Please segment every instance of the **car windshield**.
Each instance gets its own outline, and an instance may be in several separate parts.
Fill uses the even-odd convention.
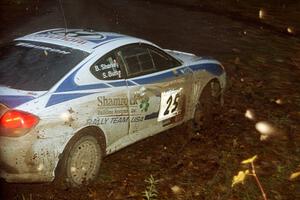
[[[43,91],[48,90],[57,82],[69,71],[81,61],[90,54],[86,52],[70,48],[46,43],[22,41],[18,41],[0,48],[0,85],[4,85],[12,88],[33,91]]]

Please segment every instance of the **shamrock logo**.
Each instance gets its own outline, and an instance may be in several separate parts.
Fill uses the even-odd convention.
[[[139,106],[141,110],[142,111],[147,112],[148,111],[149,103],[149,99],[147,98],[142,100],[141,101],[141,102]]]

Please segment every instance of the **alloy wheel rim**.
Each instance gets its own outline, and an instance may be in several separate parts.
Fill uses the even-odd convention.
[[[79,185],[83,183],[93,179],[98,173],[100,163],[99,160],[101,159],[100,154],[101,154],[99,146],[96,139],[92,137],[86,137],[88,138],[84,138],[84,140],[77,143],[76,144],[70,154],[70,158],[68,163],[69,171],[69,176],[76,185]]]

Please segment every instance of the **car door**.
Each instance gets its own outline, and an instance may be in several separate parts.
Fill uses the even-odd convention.
[[[127,76],[127,82],[130,101],[129,110],[129,132],[135,141],[164,130],[170,126],[175,125],[183,121],[186,108],[187,98],[186,92],[189,91],[189,87],[191,87],[192,75],[191,71],[183,66],[176,60],[161,50],[153,46],[139,43],[125,46],[117,51],[118,56],[124,65]]]
[[[128,98],[127,85],[123,73],[124,75],[123,67],[117,58],[116,59],[115,51],[111,51],[103,56],[97,61],[89,68],[90,73],[99,80],[99,83],[105,84],[105,89],[98,92],[94,104],[96,105],[95,109],[91,112],[95,115],[88,120],[88,124],[92,125],[96,125],[100,127],[102,131],[106,134],[107,138],[107,146],[108,146],[123,138],[128,136],[129,124],[129,114],[128,105],[129,103]]]

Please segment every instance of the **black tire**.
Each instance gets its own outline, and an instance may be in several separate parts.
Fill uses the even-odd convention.
[[[212,123],[215,118],[215,116],[219,115],[221,111],[221,88],[219,82],[216,80],[212,80],[203,89],[195,109],[194,120],[194,126],[197,131],[203,129],[209,128],[212,124]]]
[[[103,153],[101,147],[101,143],[99,139],[95,133],[85,130],[84,132],[76,134],[70,141],[67,145],[63,153],[63,155],[58,164],[56,171],[55,183],[60,187],[62,186],[67,188],[72,187],[78,187],[83,184],[87,184],[93,181],[98,177],[102,160]]]

